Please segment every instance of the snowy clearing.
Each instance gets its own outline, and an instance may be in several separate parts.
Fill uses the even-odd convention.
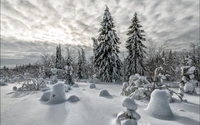
[[[1,124],[4,125],[67,125],[114,125],[117,123],[115,122],[118,112],[126,110],[122,105],[123,98],[124,100],[125,96],[119,96],[123,85],[111,84],[97,84],[95,89],[89,89],[90,83],[84,83],[78,82],[79,87],[73,87],[69,92],[65,93],[67,99],[72,95],[76,96],[81,100],[76,102],[71,103],[70,101],[66,101],[60,104],[51,104],[51,105],[43,103],[40,99],[43,93],[42,91],[32,91],[20,92],[11,90],[15,84],[8,84],[8,86],[1,86]],[[135,100],[138,106],[137,113],[142,117],[138,122],[139,125],[199,125],[200,121],[199,117],[200,107],[199,103],[200,103],[199,95],[192,95],[185,94],[185,98],[189,101],[186,103],[177,101],[173,103],[170,103],[170,106],[174,115],[172,119],[168,120],[164,120],[155,118],[151,116],[144,110],[147,106],[149,101],[143,100]],[[104,89],[108,90],[112,98],[103,98],[98,96],[101,90],[105,90]],[[199,88],[197,88],[197,93],[199,94]],[[173,90],[178,91],[178,88]],[[53,84],[49,86],[52,88]]]

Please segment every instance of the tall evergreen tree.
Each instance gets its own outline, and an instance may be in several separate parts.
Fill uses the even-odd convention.
[[[68,48],[67,51],[68,55],[65,68],[66,70],[66,77],[65,84],[73,85],[74,83],[72,76],[73,72],[72,61],[72,59]]]
[[[107,5],[104,13],[103,20],[101,23],[101,27],[102,26],[99,31],[99,36],[98,38],[99,44],[96,51],[97,53],[95,56],[95,60],[94,60],[96,68],[97,66],[98,68],[98,75],[97,73],[98,78],[102,81],[111,82],[113,82],[120,79],[121,78],[121,74],[120,70],[122,65],[121,61],[118,56],[119,50],[118,44],[120,44],[119,39],[117,36],[116,32],[114,29],[115,26],[114,25],[113,18],[112,18],[108,8]]]
[[[144,75],[145,68],[144,63],[145,53],[146,53],[145,49],[146,47],[142,42],[146,40],[144,37],[144,30],[139,29],[142,27],[139,23],[141,22],[138,20],[137,13],[135,13],[133,19],[132,18],[132,23],[127,34],[129,36],[126,42],[126,47],[128,50],[128,55],[126,59],[127,64],[127,68],[126,75],[129,79],[129,76],[135,74],[135,73],[139,73],[140,75]]]
[[[82,79],[83,77],[82,71],[83,73],[82,64],[82,58],[80,53],[80,49],[78,52],[78,64],[77,73],[78,79]]]
[[[61,49],[61,45],[59,44],[60,45],[56,47],[56,61],[55,68],[61,69],[63,67],[62,64],[62,58]]]

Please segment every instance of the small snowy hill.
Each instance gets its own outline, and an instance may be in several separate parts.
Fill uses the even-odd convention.
[[[1,86],[1,125],[116,125],[115,120],[119,112],[126,109],[122,106],[122,102],[125,97],[120,95],[121,89],[121,85],[109,84],[96,84],[96,88],[92,89],[89,88],[90,83],[78,83],[80,87],[73,87],[70,91],[66,93],[66,99],[73,95],[78,97],[79,101],[74,102],[66,101],[62,103],[58,104],[49,105],[39,101],[43,93],[42,91],[20,92],[16,92],[12,91],[13,84],[8,84],[8,86]],[[142,117],[138,122],[139,125],[199,125],[199,96],[191,95],[185,95],[189,103],[179,103],[181,102],[170,103],[170,106],[173,112],[174,116],[173,120],[163,120],[155,118],[149,115],[144,109],[147,107],[148,101],[143,100],[139,101],[134,101],[137,103],[138,107],[137,113]],[[98,96],[101,90],[105,89],[108,91],[113,98],[103,98]],[[52,85],[49,86],[52,88]],[[198,91],[199,94],[199,88]]]

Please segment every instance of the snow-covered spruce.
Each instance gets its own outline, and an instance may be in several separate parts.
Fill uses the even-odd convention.
[[[125,61],[126,65],[127,65],[126,70],[126,75],[128,79],[132,74],[138,73],[142,75],[144,75],[145,68],[143,63],[144,61],[146,51],[145,50],[146,46],[143,43],[144,40],[145,42],[144,34],[144,30],[139,29],[142,27],[139,23],[140,21],[138,20],[137,13],[135,13],[133,19],[132,18],[132,23],[127,34],[129,36],[126,42],[126,47],[128,50],[128,55]]]
[[[65,85],[62,83],[56,83],[52,88],[52,92],[50,98],[48,102],[50,104],[56,104],[61,103],[65,101],[66,101],[65,90]]]
[[[101,90],[99,94],[99,96],[104,97],[111,97],[110,93],[106,90],[104,89],[105,90]]]
[[[145,109],[148,113],[154,117],[162,119],[171,119],[173,116],[173,114],[169,105],[169,103],[166,91],[163,90],[159,90],[157,89],[152,92],[150,101],[147,108]]]
[[[79,97],[76,96],[76,95],[72,95],[66,100],[70,102],[75,102],[80,101]]]
[[[95,83],[91,83],[93,84],[90,84],[89,88],[91,89],[96,88],[96,87]]]
[[[114,27],[113,19],[109,11],[109,7],[108,9],[107,5],[104,13],[103,20],[101,23],[101,27],[102,26],[99,31],[100,32],[99,35],[98,39],[99,43],[97,49],[96,47],[96,52],[94,62],[96,68],[97,66],[97,74],[98,78],[102,81],[109,82],[114,82],[120,80],[121,76],[121,72],[120,71],[122,64],[122,63],[118,55],[119,51],[118,43],[119,44],[120,44],[119,39],[117,36],[116,32],[114,29],[115,25]]]
[[[127,108],[126,109],[126,110],[121,112],[117,115],[116,122],[120,125],[137,125],[137,121],[141,118],[140,115],[136,112],[137,108],[137,105],[134,100],[129,98],[125,98],[122,103],[123,107]]]
[[[72,60],[70,54],[69,56],[69,52],[68,51],[67,65],[65,67],[66,71],[66,75],[65,84],[71,85],[75,84],[74,83],[72,76],[73,67],[72,66]]]

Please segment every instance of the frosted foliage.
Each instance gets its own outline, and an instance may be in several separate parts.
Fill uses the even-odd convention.
[[[151,95],[151,98],[147,108],[146,109],[149,114],[155,117],[163,119],[171,118],[173,115],[173,114],[169,105],[168,97],[166,91],[162,90],[154,90]]]

